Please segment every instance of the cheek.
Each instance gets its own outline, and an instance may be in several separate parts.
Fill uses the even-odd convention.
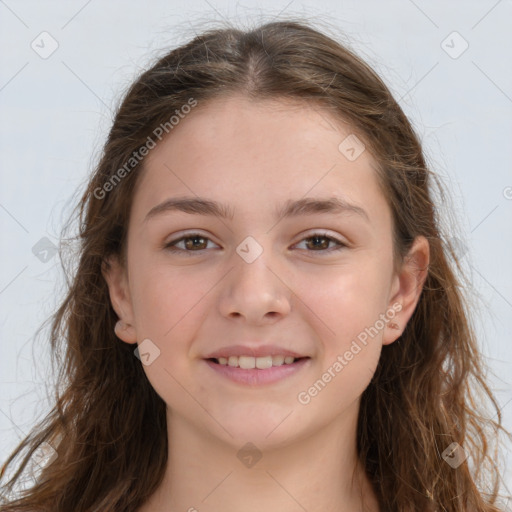
[[[190,388],[190,367],[191,348],[203,319],[206,302],[205,297],[212,286],[208,277],[202,274],[201,278],[190,268],[175,268],[153,265],[145,266],[144,271],[133,275],[134,307],[138,341],[149,339],[153,345],[150,345],[157,355],[151,363],[143,366],[146,375],[157,394],[167,403],[181,411],[194,406],[185,390]]]
[[[310,308],[317,318],[317,322],[321,328],[319,332],[324,333],[326,339],[336,340],[335,344],[342,346],[366,328],[372,325],[379,319],[379,314],[384,313],[387,305],[386,301],[389,290],[388,268],[384,268],[375,258],[362,258],[354,260],[351,264],[329,268],[315,274],[305,274],[301,277],[297,276],[295,283],[303,283],[296,286],[298,295],[306,306]]]
[[[222,276],[214,272],[200,269],[194,265],[178,267],[166,265],[157,265],[153,262],[143,267],[139,273],[134,273],[133,284],[134,298],[134,312],[136,320],[137,340],[149,339],[154,345],[154,350],[158,355],[153,364],[143,367],[155,390],[168,403],[175,403],[184,394],[180,384],[190,381],[191,365],[198,364],[196,342],[202,336],[201,329],[216,305],[211,302],[212,291]]]
[[[201,310],[202,300],[207,294],[214,282],[213,277],[191,267],[174,267],[158,264],[148,260],[147,264],[142,264],[138,269],[134,270],[132,287],[134,310],[137,326],[138,336],[153,337],[165,345],[172,336],[175,331],[192,322]]]
[[[383,329],[385,325],[380,318],[386,311],[387,290],[384,270],[374,265],[357,265],[331,273],[331,278],[323,280],[316,279],[317,287],[304,287],[304,293],[309,294],[306,303],[311,303],[317,318],[314,330],[318,336],[318,342],[322,349],[315,368],[314,377],[305,383],[296,399],[302,405],[307,405],[308,412],[319,417],[332,416],[347,407],[362,394],[369,384],[375,372],[381,354]]]

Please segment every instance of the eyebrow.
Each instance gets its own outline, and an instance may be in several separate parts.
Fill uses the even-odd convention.
[[[335,197],[328,198],[303,198],[296,200],[288,200],[282,207],[275,209],[275,214],[277,218],[287,218],[299,216],[324,213],[337,214],[355,214],[369,222],[369,217],[366,211],[359,206],[352,204],[341,198]],[[198,197],[179,197],[175,198],[170,198],[152,208],[147,214],[144,220],[146,222],[155,217],[168,212],[175,211],[180,211],[190,214],[210,216],[232,220],[234,216],[234,210],[228,206],[209,199]]]

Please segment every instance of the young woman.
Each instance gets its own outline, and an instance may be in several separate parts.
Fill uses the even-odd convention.
[[[7,466],[27,450],[15,476],[4,485],[2,511],[102,512],[251,511],[497,511],[499,475],[489,451],[489,426],[504,432],[498,406],[488,387],[463,292],[456,254],[442,237],[432,193],[438,178],[426,167],[421,145],[409,122],[381,79],[356,55],[303,21],[271,22],[246,32],[232,27],[207,31],[163,57],[133,84],[119,107],[100,162],[79,205],[80,260],[66,299],[54,317],[51,342],[56,354],[63,343],[61,385],[54,409],[7,460]],[[24,495],[13,496],[13,487],[36,458],[41,468]],[[497,409],[498,423],[484,418],[474,403],[487,397]]]

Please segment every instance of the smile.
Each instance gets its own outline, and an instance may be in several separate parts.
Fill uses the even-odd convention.
[[[300,358],[289,356],[279,355],[273,356],[270,355],[261,357],[245,356],[230,356],[229,358],[221,357],[215,359],[217,363],[230,366],[231,367],[239,367],[243,369],[251,369],[255,368],[262,369],[266,369],[275,366],[280,366],[284,364],[291,364]]]
[[[296,373],[309,364],[311,359],[307,357],[296,358],[291,356],[278,355],[270,356],[259,357],[245,356],[231,356],[228,358],[223,357],[206,359],[208,366],[221,376],[238,383],[255,386],[274,383],[292,375]]]

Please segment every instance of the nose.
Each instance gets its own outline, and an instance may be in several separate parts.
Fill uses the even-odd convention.
[[[265,257],[269,251],[265,251],[254,261],[250,263],[245,261],[236,254],[234,256],[234,268],[227,274],[220,299],[219,306],[222,315],[228,318],[245,318],[246,323],[257,324],[271,323],[288,314],[291,309],[291,298],[292,292],[288,286],[282,272],[266,265],[270,262]]]

